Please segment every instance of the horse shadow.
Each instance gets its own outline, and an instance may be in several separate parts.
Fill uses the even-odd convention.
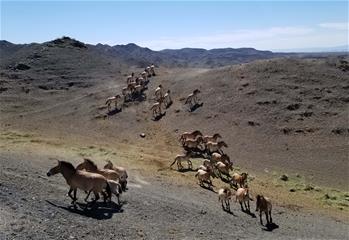
[[[231,210],[232,209],[229,209],[223,208],[223,211],[235,217],[238,216],[234,214]]]
[[[222,175],[218,177],[222,180],[220,181],[223,181],[225,183],[226,183],[230,184],[231,182],[231,176]]]
[[[203,185],[199,185],[200,187],[213,192],[216,193],[218,193],[212,188],[215,186],[211,185],[210,187]]]
[[[266,224],[264,228],[262,228],[262,230],[271,232],[275,229],[279,228],[279,226],[277,224],[273,223],[268,223],[270,224]]]
[[[154,119],[151,120],[155,121],[158,121],[162,119],[162,116],[163,118],[166,114],[166,112],[163,113],[152,118]]]
[[[112,116],[118,113],[122,112],[122,108],[117,109],[119,108],[117,108],[113,110],[108,112],[107,115],[108,116]]]
[[[198,171],[191,168],[182,168],[184,169],[180,169],[177,171],[183,173],[190,172],[194,172]]]
[[[193,158],[206,158],[206,154],[200,149],[199,148],[193,149],[189,148],[185,146],[183,147],[184,149],[187,153],[188,154],[190,154],[190,157]]]
[[[189,111],[189,112],[193,112],[197,109],[203,106],[204,103],[197,103],[191,107]]]
[[[166,105],[166,109],[170,108],[173,103],[173,101],[171,101]]]
[[[103,220],[112,218],[113,214],[117,213],[121,213],[125,210],[122,209],[122,205],[119,206],[119,205],[113,202],[106,203],[102,202],[97,202],[92,206],[91,207],[93,208],[88,208],[88,203],[78,203],[76,204],[80,207],[78,208],[71,205],[67,207],[68,206],[62,206],[54,203],[48,200],[46,200],[46,202],[53,206],[67,211],[76,214],[86,217],[87,217],[99,220]]]
[[[143,93],[139,94],[134,94],[132,97],[132,101],[136,101],[141,102],[146,100],[146,95]]]
[[[256,215],[249,210],[243,209],[242,212],[243,212],[248,215],[249,215],[253,218],[256,218]]]

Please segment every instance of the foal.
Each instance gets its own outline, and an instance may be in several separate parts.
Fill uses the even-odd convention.
[[[257,195],[256,198],[256,211],[258,211],[259,209],[260,215],[260,222],[263,226],[262,216],[262,212],[264,212],[266,216],[267,224],[273,223],[272,222],[271,212],[272,208],[272,204],[269,198],[265,197],[262,195]]]
[[[58,173],[61,173],[70,187],[70,189],[68,193],[69,197],[73,200],[72,203],[75,206],[77,198],[76,195],[77,189],[80,189],[84,191],[88,192],[88,194],[84,201],[87,201],[89,194],[93,191],[95,198],[92,203],[93,204],[97,202],[99,198],[99,193],[102,193],[105,199],[111,198],[111,189],[106,178],[99,174],[81,171],[77,170],[71,163],[63,161],[58,161],[58,165],[54,167],[47,172],[47,176],[49,177]],[[107,194],[105,194],[103,190],[106,190]],[[72,192],[75,194],[72,196]]]

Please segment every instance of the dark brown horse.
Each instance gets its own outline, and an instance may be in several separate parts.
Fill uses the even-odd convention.
[[[259,211],[260,213],[260,222],[263,226],[262,216],[262,212],[264,212],[266,216],[267,224],[273,223],[272,222],[271,212],[272,208],[272,204],[269,198],[265,197],[262,195],[257,195],[256,198],[256,211]]]

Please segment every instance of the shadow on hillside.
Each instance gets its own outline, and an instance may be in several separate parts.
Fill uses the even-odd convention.
[[[203,106],[204,103],[199,103],[201,104],[197,103],[191,107],[189,111],[189,112],[193,112],[197,109]]]
[[[112,116],[118,113],[122,112],[122,108],[118,109],[115,109],[111,111],[110,110],[107,114],[107,116]]]
[[[166,105],[166,109],[170,108],[173,103],[173,101],[171,101]]]
[[[274,230],[275,229],[279,228],[279,226],[277,224],[273,223],[268,223],[270,224],[266,224],[264,228],[261,228],[265,231],[269,231],[270,232]]]
[[[215,193],[218,193],[213,189],[214,185],[210,186],[200,185],[199,186],[207,190],[211,191]]]
[[[186,168],[184,169],[180,169],[176,171],[184,173],[189,172],[194,172],[198,171],[191,168]]]
[[[248,210],[244,210],[246,209],[242,210],[242,212],[243,212],[248,215],[249,215],[253,218],[256,218],[256,215],[250,211]]]
[[[231,210],[232,209],[229,209],[223,208],[223,211],[235,217],[238,216],[234,214]]]
[[[165,112],[161,114],[156,116],[155,118],[154,116],[152,120],[154,121],[158,121],[162,119],[162,116],[163,118],[166,114],[166,112]]]
[[[67,207],[68,206],[61,206],[50,201],[46,200],[46,202],[53,206],[67,211],[73,213],[78,214],[82,216],[93,218],[99,220],[108,219],[112,218],[113,214],[117,213],[121,213],[123,212],[122,205],[120,206],[113,202],[108,203],[100,202],[95,203],[92,208],[87,207],[87,203],[78,203],[76,204],[80,207],[79,208],[75,207],[75,208],[71,205]]]

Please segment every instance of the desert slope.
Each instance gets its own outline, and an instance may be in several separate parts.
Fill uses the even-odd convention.
[[[143,70],[123,59],[86,48],[82,43],[66,39],[62,42],[48,42],[48,46],[34,45],[29,48],[20,48],[1,61],[0,110],[0,138],[1,176],[1,214],[8,216],[19,215],[12,221],[1,221],[0,226],[6,233],[0,236],[17,238],[21,236],[46,239],[46,235],[56,239],[66,234],[74,226],[86,228],[86,232],[71,236],[91,238],[101,235],[107,237],[156,239],[165,236],[169,238],[210,238],[219,234],[251,239],[268,238],[346,238],[348,199],[347,175],[348,137],[348,99],[349,93],[348,60],[341,57],[314,58],[310,59],[288,58],[265,60],[213,69],[201,68],[168,68],[160,65],[156,68],[157,76],[151,78],[145,100],[124,104],[122,111],[108,116],[104,103],[107,97],[120,93],[125,83],[125,76],[133,71],[138,72]],[[275,203],[275,220],[280,226],[272,232],[265,232],[254,218],[241,212],[236,204],[232,209],[237,216],[229,215],[221,211],[215,194],[197,186],[193,173],[180,173],[168,168],[175,155],[182,152],[178,139],[180,132],[199,129],[208,134],[220,132],[229,147],[225,150],[240,169],[251,174],[251,188],[255,193],[262,192],[272,196]],[[69,210],[65,183],[61,177],[46,179],[45,172],[55,163],[51,158],[59,158],[77,163],[85,156],[95,159],[101,167],[105,160],[110,159],[128,168],[131,180],[130,191],[124,195],[125,204],[122,211],[104,209],[100,211],[86,213]],[[153,90],[160,84],[171,91],[174,102],[160,121],[153,121],[149,108],[154,103]],[[190,113],[183,100],[194,88],[200,88],[203,106]],[[213,218],[219,227],[218,231],[205,227]],[[278,177],[285,172],[291,178],[288,183],[282,182]],[[338,215],[341,222],[322,214]],[[57,224],[63,226],[60,230],[52,231],[52,227]],[[215,181],[216,188],[223,186],[223,182]],[[121,230],[115,233],[114,225],[121,226]],[[200,165],[200,159],[194,159],[195,166]],[[304,188],[309,186],[317,186],[309,191]],[[140,133],[145,133],[145,138],[139,137]],[[35,233],[32,228],[40,229]]]

